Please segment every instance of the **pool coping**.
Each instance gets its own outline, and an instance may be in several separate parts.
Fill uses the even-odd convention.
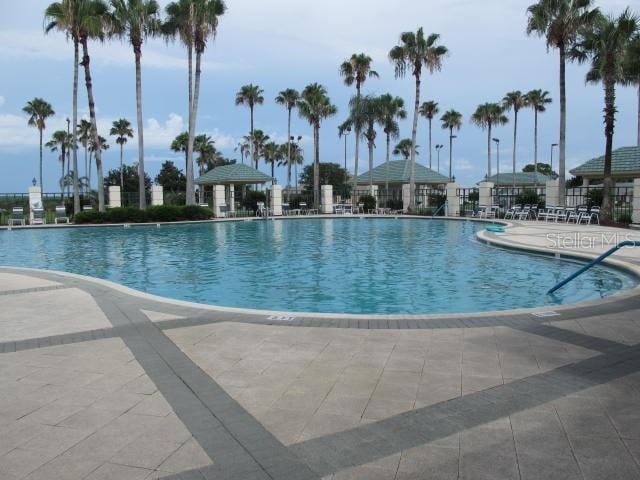
[[[437,314],[363,314],[304,312],[253,309],[213,305],[174,299],[140,291],[115,282],[90,276],[52,270],[7,266],[0,266],[2,270],[18,273],[40,272],[97,284],[117,291],[138,299],[180,308],[191,309],[228,316],[237,321],[237,315],[250,317],[254,321],[261,319],[264,323],[314,319],[323,320],[389,320],[393,321],[410,320],[484,319],[493,319],[520,316],[540,316],[540,314],[553,314],[556,320],[563,320],[562,316],[571,315],[579,312],[583,316],[589,316],[592,309],[592,314],[608,313],[604,310],[620,311],[611,306],[623,300],[633,299],[640,303],[640,285],[603,299],[590,300],[564,305],[551,305],[529,308],[476,312]],[[473,219],[462,217],[431,217],[404,215],[394,216],[365,215],[356,216],[334,215],[318,215],[295,217],[277,217],[282,220],[291,219],[326,218],[374,218],[472,221],[484,223],[497,223],[509,228],[518,224],[500,220]],[[501,248],[506,248],[556,256],[557,251],[540,247],[531,247],[510,242],[486,231],[482,230],[475,235],[479,241]],[[621,260],[611,259],[605,263],[611,266],[628,272],[640,278],[640,267]],[[565,252],[562,256],[577,259],[591,259],[597,256],[579,252]],[[218,221],[247,221],[244,219],[222,219]],[[179,222],[182,223],[209,223],[209,221],[201,222]],[[146,224],[151,227],[156,224]]]

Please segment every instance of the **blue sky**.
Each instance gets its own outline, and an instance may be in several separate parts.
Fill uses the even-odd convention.
[[[422,100],[433,99],[439,103],[441,112],[453,107],[464,115],[464,123],[454,147],[454,174],[462,185],[472,185],[486,174],[486,133],[468,122],[478,103],[500,100],[508,90],[547,89],[555,101],[540,119],[540,161],[548,161],[550,144],[556,141],[558,121],[557,51],[547,52],[543,39],[525,35],[526,9],[532,0],[398,0],[394,2],[363,0],[311,2],[304,0],[227,0],[228,11],[221,20],[218,37],[206,51],[196,132],[212,135],[223,154],[240,159],[233,148],[249,128],[249,109],[234,106],[234,95],[241,85],[257,82],[265,91],[265,105],[256,109],[256,125],[278,141],[286,140],[286,111],[272,100],[280,90],[290,87],[300,89],[312,81],[324,84],[340,112],[323,124],[321,131],[321,161],[344,162],[344,146],[337,134],[337,125],[345,119],[352,88],[344,86],[338,72],[339,64],[356,51],[371,55],[381,78],[368,81],[363,90],[376,94],[389,93],[402,96],[410,107],[413,102],[414,78],[395,79],[387,54],[401,32],[423,26],[426,32],[437,32],[450,51],[441,72],[423,78]],[[45,139],[56,129],[66,128],[65,118],[71,115],[72,47],[59,32],[44,36],[42,15],[48,2],[39,0],[5,3],[0,29],[0,191],[25,191],[36,173],[38,162],[38,130],[28,127],[21,107],[36,95],[49,100],[58,115],[48,122]],[[143,47],[143,77],[146,167],[153,178],[164,160],[173,160],[183,167],[183,157],[168,150],[173,137],[187,128],[187,88],[186,51],[178,44],[168,44],[156,38]],[[135,123],[134,58],[129,44],[112,41],[102,45],[90,44],[100,134],[106,136],[111,121],[124,117]],[[570,65],[567,74],[568,102],[568,131],[567,160],[569,169],[604,151],[602,116],[603,97],[600,85],[584,85],[586,66]],[[619,88],[617,94],[618,113],[614,147],[635,144],[637,96],[632,88]],[[533,112],[526,110],[519,116],[518,166],[533,162]],[[512,123],[494,132],[501,140],[501,170],[511,169]],[[57,182],[60,170],[56,153],[45,152],[45,189]],[[311,162],[311,131],[307,122],[294,116],[293,133],[304,136],[305,162]],[[627,0],[598,0],[597,5],[607,12],[618,13],[631,3]],[[420,163],[428,162],[426,121],[419,120]],[[120,156],[113,140],[104,157],[107,169],[116,167]],[[135,138],[125,149],[125,162],[132,163],[137,157]],[[434,143],[446,143],[447,133],[434,122]],[[380,132],[374,163],[384,162],[384,141]],[[87,115],[86,93],[81,82],[80,115]],[[347,165],[352,169],[354,140],[349,137]],[[410,137],[410,118],[401,125],[401,137]],[[448,169],[447,146],[441,152],[441,171]],[[280,183],[284,183],[284,172],[279,172]]]

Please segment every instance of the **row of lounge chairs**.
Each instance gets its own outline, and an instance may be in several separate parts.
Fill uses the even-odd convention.
[[[552,206],[548,206],[542,209],[538,208],[538,205],[515,205],[506,211],[504,219],[531,220],[535,220],[548,222],[552,221],[556,223],[596,224],[600,225],[600,208],[583,206],[574,207]],[[493,219],[497,211],[492,209],[494,213]]]
[[[23,207],[13,207],[7,222],[9,226],[26,226],[28,217]],[[47,223],[45,208],[31,208],[32,217],[29,223],[32,225],[43,225]],[[70,223],[70,218],[68,215],[64,206],[56,206],[54,214],[54,224],[65,223]],[[85,211],[94,209],[88,205],[83,207],[84,212]]]

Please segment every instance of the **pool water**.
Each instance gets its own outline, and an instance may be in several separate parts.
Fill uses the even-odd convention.
[[[212,223],[134,227],[72,228],[0,231],[0,265],[32,267],[64,271],[106,279],[146,292],[173,298],[223,306],[284,311],[387,314],[426,314],[499,310],[575,302],[605,297],[636,286],[635,277],[614,269],[601,266],[589,271],[551,297],[544,292],[580,267],[580,263],[492,247],[475,240],[475,231],[485,226],[473,222],[383,218],[377,219],[344,218]]]

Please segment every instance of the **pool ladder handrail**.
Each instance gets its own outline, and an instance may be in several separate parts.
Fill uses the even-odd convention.
[[[445,201],[432,215],[431,219],[435,218],[440,211],[447,206],[448,202],[449,201]]]
[[[557,284],[546,293],[550,295],[573,280],[583,273],[600,263],[601,263],[608,257],[622,248],[630,246],[640,247],[640,241],[624,241],[619,243],[595,259],[591,261],[586,265],[568,277]]]

